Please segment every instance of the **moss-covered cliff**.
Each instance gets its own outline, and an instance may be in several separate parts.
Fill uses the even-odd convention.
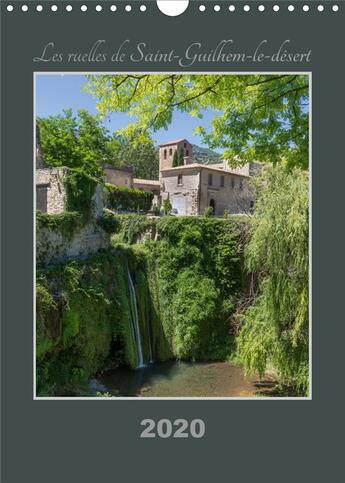
[[[124,363],[136,368],[138,361],[138,356],[134,333],[128,282],[129,270],[135,290],[144,360],[164,360],[174,357],[191,360],[220,359],[227,357],[231,347],[228,320],[234,310],[235,299],[241,294],[243,285],[242,264],[242,243],[245,227],[242,223],[231,220],[207,218],[179,218],[167,217],[155,223],[159,239],[133,245],[116,243],[112,248],[82,261],[70,261],[51,268],[41,269],[37,271],[37,316],[36,325],[37,391],[38,395],[70,394],[76,391],[94,374],[108,367]],[[124,229],[128,230],[128,220]]]

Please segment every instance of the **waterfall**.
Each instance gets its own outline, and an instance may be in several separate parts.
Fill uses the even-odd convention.
[[[128,267],[127,265],[128,280],[130,299],[130,304],[132,321],[135,341],[137,352],[138,365],[137,368],[140,368],[145,366],[144,362],[142,346],[142,342],[140,330],[138,310],[136,293],[132,278]]]
[[[151,329],[150,324],[149,322],[147,326],[148,328],[148,334],[149,350],[149,354],[150,358],[149,362],[152,363],[154,362],[153,357],[151,341]]]

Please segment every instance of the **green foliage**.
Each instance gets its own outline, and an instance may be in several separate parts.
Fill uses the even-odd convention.
[[[114,213],[107,209],[103,209],[103,216],[97,221],[98,223],[105,232],[111,235],[117,233],[120,229],[121,225],[119,216],[115,215]]]
[[[86,171],[90,173],[92,167],[97,172],[103,163],[112,159],[112,153],[107,147],[109,140],[107,131],[101,124],[101,120],[99,116],[93,116],[85,110],[79,110],[77,117],[73,116],[72,108],[63,111],[62,115],[51,116],[47,118],[39,118],[38,122],[40,129],[40,138],[45,161],[51,166],[63,166],[73,168],[80,167],[85,165]]]
[[[172,208],[172,205],[170,200],[169,199],[165,199],[164,201],[163,199],[163,206],[162,204],[164,214],[167,215],[171,212]]]
[[[108,141],[107,132],[101,124],[100,117],[90,115],[86,110],[78,110],[78,117],[74,117],[70,108],[61,115],[38,119],[41,143],[45,161],[51,166],[63,166],[68,167],[64,182],[66,187],[67,199],[66,210],[81,212],[85,218],[89,217],[91,210],[91,199],[94,193],[97,183],[102,183],[102,164],[110,158],[111,154],[107,146]]]
[[[207,217],[211,217],[213,214],[213,207],[211,206],[209,206],[205,208],[204,212],[204,216]]]
[[[238,351],[248,371],[258,371],[261,375],[270,364],[277,369],[283,382],[294,384],[303,395],[308,393],[308,358],[309,336],[308,307],[308,178],[307,174],[297,169],[287,172],[283,167],[266,170],[263,178],[256,183],[258,192],[255,211],[252,221],[250,241],[246,250],[246,262],[249,270],[260,274],[261,278],[258,296],[253,305],[244,314],[244,325],[239,337]]]
[[[37,211],[36,214],[37,228],[46,228],[61,233],[66,239],[71,239],[76,231],[82,227],[83,223],[82,217],[80,213],[76,212],[65,212],[57,214],[50,214]]]
[[[132,167],[134,172],[134,176],[138,178],[151,179],[158,179],[159,169],[159,160],[158,151],[153,141],[149,135],[143,135],[139,132],[135,130],[134,132],[123,132],[119,131],[114,134],[110,142],[112,148],[113,158],[108,162],[116,167]]]
[[[161,205],[159,204],[153,204],[151,210],[152,208],[152,211],[155,216],[159,216],[160,214],[161,209]]]
[[[151,290],[155,307],[163,326],[165,334],[174,354],[180,358],[193,359],[224,358],[229,350],[231,343],[227,321],[234,309],[233,301],[241,293],[243,288],[241,275],[242,267],[241,253],[243,248],[240,238],[243,227],[232,220],[208,218],[176,217],[164,217],[157,222],[157,229],[159,237],[157,242],[146,245]]]
[[[117,215],[105,209],[103,219],[101,222],[103,228],[109,233],[116,234],[115,241],[121,243],[132,244],[137,242],[142,235],[149,231],[155,232],[156,228],[156,220],[153,218],[148,218],[147,216],[135,214]]]
[[[128,327],[130,323],[129,316],[126,273],[121,269],[125,264],[121,253],[106,252],[92,257],[86,261],[71,261],[50,269],[38,270],[37,275],[36,305],[37,309],[36,321],[37,359],[37,390],[39,395],[49,395],[59,392],[72,393],[77,387],[86,383],[88,378],[106,365],[111,352],[111,347],[118,347],[113,362],[126,361],[130,362],[131,335]]]
[[[109,184],[106,185],[108,192],[107,203],[110,208],[127,211],[149,211],[152,205],[153,193],[142,190],[136,188],[120,187]]]
[[[97,179],[85,172],[84,168],[78,168],[74,169],[68,169],[66,176],[65,183],[67,198],[66,206],[67,210],[81,213],[86,220],[91,216],[92,203],[92,199],[96,186],[100,180]]]
[[[184,164],[184,152],[182,148],[180,146],[178,149],[178,166],[183,166]]]
[[[38,394],[43,395],[78,393],[89,378],[110,363],[126,363],[133,367],[137,366],[137,353],[132,323],[128,282],[128,270],[131,274],[136,294],[145,360],[165,360],[174,356],[188,360],[225,359],[232,349],[233,338],[229,333],[229,318],[235,310],[236,301],[243,291],[243,243],[246,224],[233,219],[181,217],[165,217],[158,220],[139,215],[116,215],[106,211],[105,216],[110,232],[115,229],[117,240],[127,243],[114,245],[113,250],[96,255],[85,261],[71,262],[37,272],[37,374]],[[159,240],[137,245],[129,245],[147,230],[157,230]]]
[[[224,158],[236,164],[244,164],[250,161],[257,161],[276,164],[285,159],[289,166],[298,166],[304,169],[308,167],[309,121],[309,78],[303,74],[240,75],[158,74],[120,74],[116,75],[90,75],[86,90],[98,99],[98,108],[102,116],[114,111],[126,112],[136,120],[123,131],[127,133],[141,132],[143,137],[151,131],[168,128],[172,121],[174,111],[187,112],[192,116],[201,118],[206,109],[211,109],[215,112],[210,132],[201,127],[196,131],[211,148],[224,148]]]
[[[175,150],[173,156],[172,167],[176,167],[180,164],[177,163],[179,163],[177,150]]]
[[[177,290],[172,298],[169,312],[174,324],[172,336],[174,349],[174,352],[178,358],[196,359],[204,357],[208,344],[208,337],[218,319],[217,309],[219,305],[219,294],[215,286],[215,282],[201,274],[195,273],[193,269],[186,269],[177,274]]]

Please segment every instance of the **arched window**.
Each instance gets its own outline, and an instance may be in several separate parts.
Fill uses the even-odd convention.
[[[171,156],[173,152],[172,148],[170,148],[169,151],[169,156]]]
[[[189,150],[187,148],[186,152],[186,156],[189,156]]]
[[[164,159],[167,159],[167,149],[164,149]]]
[[[178,185],[182,185],[183,183],[183,178],[181,172],[179,175],[178,173],[178,178],[177,183]]]

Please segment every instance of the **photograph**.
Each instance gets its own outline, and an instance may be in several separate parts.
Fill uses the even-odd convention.
[[[151,399],[311,399],[311,238],[311,74],[302,72],[215,73],[77,72],[35,72],[34,77],[34,178],[33,182],[34,238],[34,399],[144,400]]]

